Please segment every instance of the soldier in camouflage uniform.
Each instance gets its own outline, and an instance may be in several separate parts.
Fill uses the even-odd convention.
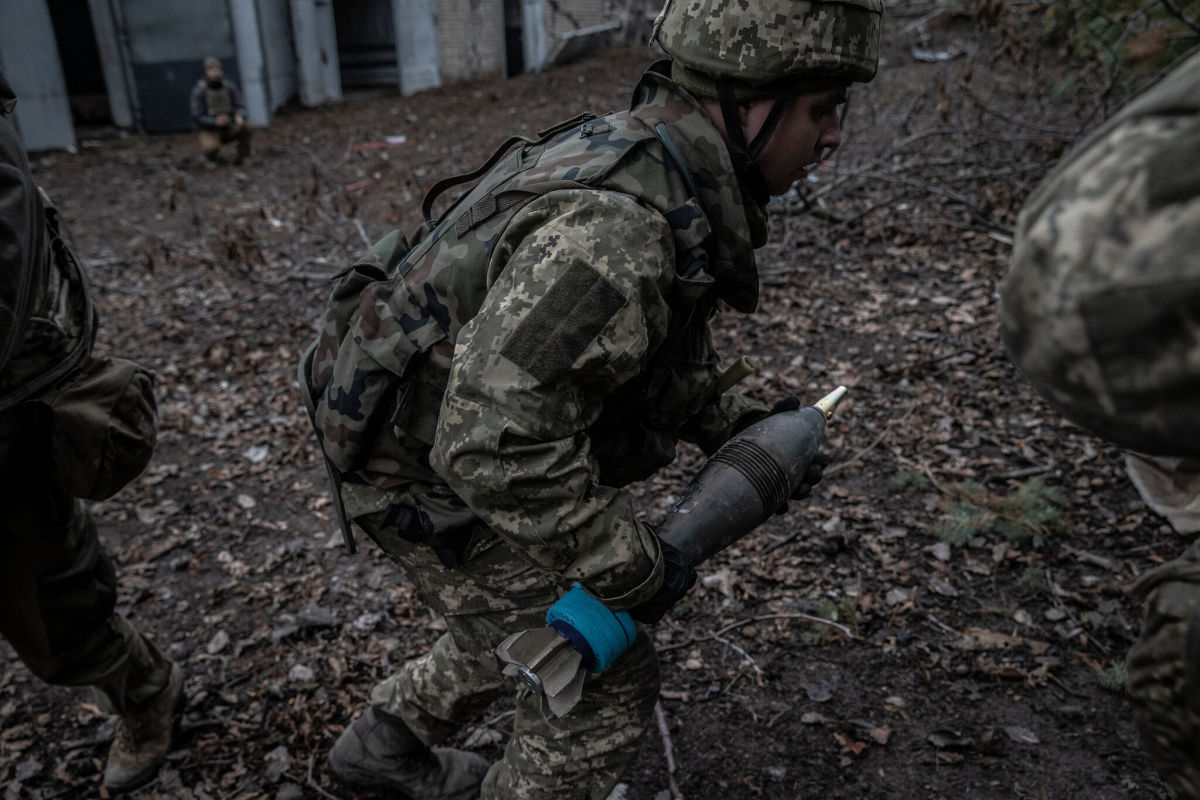
[[[562,719],[548,716],[534,695],[518,693],[514,730],[502,760],[490,767],[476,755],[437,746],[514,687],[501,674],[493,650],[508,634],[545,625],[546,611],[577,581],[612,611],[627,610],[642,624],[659,619],[695,578],[632,510],[623,488],[671,462],[681,438],[712,452],[737,430],[769,413],[743,396],[716,390],[723,371],[708,326],[720,300],[742,313],[755,310],[758,290],[754,250],[766,242],[766,201],[785,190],[840,140],[839,108],[851,83],[874,77],[882,6],[880,0],[838,2],[671,0],[657,19],[654,38],[670,57],[644,74],[628,111],[566,123],[493,158],[479,183],[438,220],[426,199],[427,235],[412,249],[394,232],[342,275],[305,372],[322,449],[337,473],[346,513],[401,566],[425,600],[445,617],[447,630],[431,650],[373,688],[370,708],[344,732],[329,757],[339,779],[423,798],[606,798],[648,726],[660,687],[657,656],[645,632],[603,673],[588,677],[580,704]]]
[[[113,565],[98,541],[96,527],[81,497],[102,500],[143,469],[154,444],[155,422],[150,376],[130,362],[90,357],[96,319],[79,266],[60,235],[57,216],[35,184],[10,115],[16,100],[10,86],[0,73],[0,505],[4,509],[0,532],[0,632],[33,673],[53,685],[94,687],[101,706],[120,716],[103,783],[111,792],[128,789],[152,779],[168,749],[174,708],[182,692],[182,670],[114,610],[117,590]]]
[[[233,83],[224,77],[221,61],[212,55],[203,59],[205,77],[198,80],[190,95],[190,110],[194,121],[200,129],[199,138],[201,152],[210,163],[219,162],[221,145],[236,140],[235,164],[241,164],[250,154],[251,131],[246,122],[246,112],[241,92]]]
[[[1021,216],[1011,269],[1002,286],[1000,313],[1003,336],[1012,358],[1035,387],[1072,420],[1136,454],[1131,474],[1153,508],[1169,507],[1158,486],[1193,500],[1200,495],[1200,191],[1200,53],[1194,53],[1072,152],[1029,200]],[[1129,653],[1127,686],[1143,739],[1175,800],[1200,798],[1200,543],[1195,543],[1179,558],[1144,574],[1134,586],[1134,595],[1148,601],[1141,636]]]

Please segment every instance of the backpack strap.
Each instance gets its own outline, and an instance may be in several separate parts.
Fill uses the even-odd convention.
[[[297,379],[306,412],[313,427],[332,488],[332,500],[337,519],[348,553],[355,554],[357,549],[354,533],[347,515],[341,493],[342,474],[325,453],[322,445],[322,437],[316,421],[316,410],[313,396],[312,369],[315,352],[318,344],[315,340],[304,353],[299,361]]]
[[[79,339],[63,359],[25,384],[0,397],[0,410],[5,410],[36,395],[78,369],[91,353],[96,331],[97,314],[89,289],[86,277],[79,262],[65,240],[60,217],[56,208],[39,185],[37,191],[45,222],[40,269],[46,272],[54,268],[60,269],[63,281],[74,284],[73,289],[79,292],[78,308],[81,315]]]

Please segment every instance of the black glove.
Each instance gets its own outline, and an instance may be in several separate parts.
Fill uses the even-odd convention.
[[[813,487],[821,481],[825,469],[831,461],[830,457],[822,453],[817,453],[803,475],[800,483],[790,497],[791,501],[804,499],[811,495]],[[780,513],[787,510],[786,502]]]
[[[656,624],[696,582],[697,574],[694,568],[680,551],[668,543],[660,540],[660,547],[664,561],[663,581],[661,587],[651,599],[629,610],[631,617],[637,621],[646,624]]]
[[[732,429],[732,435],[736,436],[752,425],[770,416],[780,413],[798,410],[803,405],[799,398],[793,395],[788,395],[775,403],[769,412],[758,410],[749,412],[736,419]]]

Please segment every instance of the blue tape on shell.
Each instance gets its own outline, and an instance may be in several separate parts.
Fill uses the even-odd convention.
[[[615,612],[611,610],[576,583],[573,588],[561,597],[547,612],[547,623],[561,631],[564,626],[570,628],[586,641],[595,659],[589,669],[594,673],[601,673],[632,644],[637,635],[636,624],[626,611]]]

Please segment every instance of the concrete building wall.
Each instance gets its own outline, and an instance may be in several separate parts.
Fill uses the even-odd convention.
[[[393,13],[400,89],[403,96],[441,85],[442,80],[440,62],[437,16],[437,0],[393,0]]]
[[[301,104],[308,106],[313,106],[328,102],[336,102],[342,100],[342,92],[334,16],[331,0],[289,0],[294,44],[296,51],[298,67],[298,93]]]
[[[135,126],[134,100],[132,74],[119,37],[113,10],[109,0],[88,0],[96,37],[97,46],[114,125],[121,128],[131,128]]]
[[[598,25],[610,21],[611,17],[605,11],[604,4],[596,0],[557,0],[557,3],[543,3],[546,35],[552,41],[561,34]]]
[[[239,73],[242,79],[239,86],[244,98],[247,119],[250,125],[259,127],[268,125],[271,116],[267,91],[265,63],[263,56],[257,8],[254,3],[235,3],[230,6],[232,30]]]
[[[293,45],[290,13],[288,0],[258,0],[259,29],[261,41],[269,106],[272,112],[284,104],[298,92],[295,49]]]
[[[0,64],[18,99],[14,115],[16,126],[27,149],[32,150],[66,148],[75,146],[74,129],[59,54],[49,13],[42,0],[3,0],[3,21],[0,25]]]
[[[505,75],[504,9],[502,0],[438,0],[438,41],[441,58],[441,77],[444,84]]]

